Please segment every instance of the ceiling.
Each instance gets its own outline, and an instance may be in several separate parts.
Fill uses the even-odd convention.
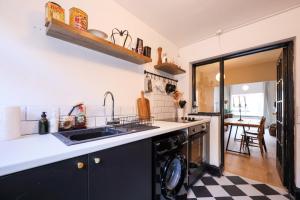
[[[114,0],[119,4],[137,17],[174,43],[179,47],[182,47],[202,40],[215,35],[218,29],[225,32],[241,26],[246,25],[273,15],[286,11],[286,10],[300,6],[300,0],[149,0]]]
[[[225,66],[225,70],[241,67],[247,67],[251,66],[264,64],[266,63],[270,63],[274,64],[274,68],[276,65],[276,63],[282,51],[282,49],[277,49],[269,51],[253,54],[246,56],[236,58],[225,61],[224,66]]]
[[[224,61],[224,65],[225,71],[229,69],[232,69],[246,67],[264,64],[269,63],[274,64],[274,68],[276,65],[276,63],[282,51],[281,47],[280,49],[276,49],[268,51],[253,54],[236,58]],[[202,67],[197,68],[197,71],[201,72],[210,73],[218,73],[219,71],[219,63],[211,63],[213,64],[209,64]]]

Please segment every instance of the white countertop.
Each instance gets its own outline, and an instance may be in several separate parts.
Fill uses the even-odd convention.
[[[179,123],[171,122],[155,121],[154,126],[158,126],[161,128],[130,134],[99,140],[68,146],[63,143],[57,138],[51,134],[43,135],[34,135],[26,136],[13,140],[0,142],[0,176],[1,176],[28,169],[44,165],[90,153],[109,148],[155,136],[173,131],[187,128],[199,124],[210,121],[206,118],[202,120],[188,123]]]

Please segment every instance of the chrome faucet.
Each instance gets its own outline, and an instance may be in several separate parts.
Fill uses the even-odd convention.
[[[107,122],[107,124],[118,124],[119,122],[119,120],[115,119],[114,114],[114,97],[112,93],[113,92],[107,91],[104,95],[104,101],[103,105],[104,107],[106,103],[106,99],[108,95],[110,95],[112,100],[112,118],[111,122]]]

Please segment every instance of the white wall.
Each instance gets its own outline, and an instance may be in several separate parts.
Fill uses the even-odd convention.
[[[221,162],[221,140],[220,135],[221,137],[220,130],[220,117],[218,116],[213,116],[211,117],[210,126],[210,163],[211,165],[220,166]],[[217,145],[216,142],[216,141],[218,141]]]
[[[9,1],[0,1],[0,25],[1,29],[0,38],[0,91],[1,95],[0,105],[71,105],[79,101],[94,105],[102,105],[104,92],[108,89],[114,93],[117,106],[134,106],[137,98],[143,88],[144,67],[151,71],[157,60],[156,50],[160,45],[171,56],[177,55],[178,50],[176,46],[153,30],[148,26],[114,2],[109,0],[93,1],[76,0],[70,1],[56,0],[66,11],[66,23],[69,19],[68,10],[73,6],[78,7],[87,12],[89,17],[89,28],[94,28],[102,30],[110,35],[112,29],[116,27],[122,30],[127,29],[135,42],[137,37],[144,39],[144,45],[152,46],[152,57],[154,62],[143,66],[134,64],[97,52],[52,38],[45,35],[44,18],[45,1],[28,0],[24,5],[17,0]]]
[[[218,37],[216,36],[180,49],[181,62],[182,66],[186,67],[187,75],[180,78],[183,80],[181,87],[186,91],[186,96],[191,100],[191,67],[190,63],[230,53],[277,42],[291,38],[295,38],[295,90],[297,121],[296,127],[295,148],[295,163],[296,183],[297,187],[300,187],[300,61],[300,42],[298,38],[300,37],[300,28],[299,24],[300,14],[300,8],[296,8],[285,13],[280,14],[244,27],[242,27],[226,33]]]

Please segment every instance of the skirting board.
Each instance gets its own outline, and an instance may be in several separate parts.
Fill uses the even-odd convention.
[[[218,177],[222,176],[223,172],[223,166],[221,165],[218,167],[214,165],[211,165],[206,163],[205,166],[205,172],[206,172],[213,176],[218,176]]]
[[[295,191],[295,200],[300,200],[300,188],[297,188],[296,186]]]

